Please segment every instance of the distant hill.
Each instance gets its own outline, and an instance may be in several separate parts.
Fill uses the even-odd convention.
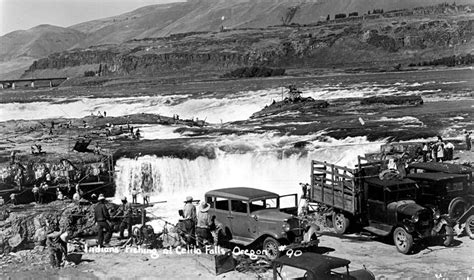
[[[328,14],[333,19],[335,14],[342,13],[357,12],[361,15],[375,9],[394,10],[418,7],[454,1],[439,0],[190,0],[186,2],[148,6],[117,16],[82,23],[66,28],[48,25],[41,25],[25,31],[15,31],[0,37],[0,65],[8,64],[8,66],[0,71],[0,77],[7,71],[17,71],[21,64],[22,70],[26,62],[58,52],[75,48],[87,48],[92,46],[122,43],[132,39],[137,39],[161,37],[172,34],[199,31],[217,31],[223,28],[256,28],[282,24],[285,18],[287,23],[296,23],[303,24],[314,23],[320,20],[325,20]],[[457,0],[456,4],[472,3],[472,0]]]
[[[71,28],[66,28],[50,25],[40,25],[28,30],[21,30],[12,32],[0,37],[0,61],[5,61],[21,57],[28,57],[37,58],[46,56],[54,52],[58,52],[68,49],[77,44],[86,38],[86,34]]]
[[[328,14],[333,19],[335,14],[355,12],[363,14],[374,9],[392,10],[407,9],[455,1],[438,0],[187,0],[189,2],[147,6],[119,16],[77,24],[70,28],[89,34],[87,38],[77,46],[86,47],[94,45],[123,42],[127,40],[167,36],[171,34],[199,31],[218,31],[221,27],[232,28],[252,28],[265,27],[273,25],[280,25],[290,9],[296,7],[296,11],[290,22],[302,24],[314,23],[320,20],[325,20]],[[456,1],[457,4],[472,3],[472,0]]]
[[[35,59],[47,56],[52,53],[59,52],[69,49],[85,39],[87,34],[73,29],[49,25],[40,25],[28,30],[21,30],[12,32],[0,37],[0,76],[4,78],[15,78],[22,74],[24,70],[28,68]]]

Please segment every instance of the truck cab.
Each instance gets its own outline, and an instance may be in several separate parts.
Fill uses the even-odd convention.
[[[453,219],[459,218],[467,209],[471,204],[468,193],[466,192],[468,183],[467,180],[467,176],[460,174],[450,174],[440,172],[436,173],[415,173],[409,174],[406,176],[417,182],[419,187],[418,200],[422,205],[432,206],[444,214],[447,213]]]
[[[474,203],[474,187],[472,184],[474,170],[470,167],[459,165],[445,163],[426,162],[422,163],[415,163],[408,166],[409,171],[407,177],[415,180],[420,188],[418,195],[418,200],[425,205],[430,205],[437,208],[441,214],[448,214],[451,219],[458,220]]]

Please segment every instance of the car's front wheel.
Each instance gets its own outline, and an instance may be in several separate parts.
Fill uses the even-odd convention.
[[[280,249],[279,251],[280,244],[277,240],[271,237],[268,237],[264,240],[263,245],[263,249],[265,253],[270,260],[274,260],[280,256]]]
[[[394,242],[397,249],[400,253],[407,254],[410,252],[413,246],[413,236],[409,233],[403,228],[401,227],[397,227],[394,231],[393,236]]]

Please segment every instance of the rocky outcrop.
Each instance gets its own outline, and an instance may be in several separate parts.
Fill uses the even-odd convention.
[[[361,105],[381,104],[390,105],[409,105],[416,106],[421,105],[423,104],[423,100],[421,96],[411,95],[408,95],[404,96],[375,96],[363,99],[360,102]]]
[[[320,109],[328,108],[329,104],[326,100],[315,100],[310,97],[305,98],[303,97],[297,97],[292,99],[290,98],[286,98],[282,101],[277,102],[275,101],[271,104],[266,106],[261,110],[252,114],[251,119],[263,118],[264,117],[274,116],[280,114],[289,114],[296,113],[298,114],[311,111],[312,112],[316,111]]]
[[[0,207],[0,213],[9,213],[5,215],[0,215],[0,235],[0,254],[11,252],[33,247],[36,245],[44,246],[49,228],[57,226],[63,231],[68,231],[69,238],[93,236],[97,235],[97,231],[95,226],[94,211],[95,205],[82,199],[80,203],[67,200],[65,201],[57,201],[47,204],[40,205],[32,204],[11,207],[7,206]],[[112,217],[114,216],[120,206],[112,203],[105,203]],[[141,209],[134,209],[134,224],[140,223],[141,217]],[[111,224],[114,231],[117,231],[122,218],[112,218]]]
[[[24,76],[28,76],[41,69],[64,69],[81,65],[99,65],[96,70],[99,75],[153,75],[161,73],[220,71],[252,66],[282,68],[307,67],[358,67],[370,64],[388,65],[392,66],[397,63],[431,60],[452,51],[449,47],[455,45],[460,52],[472,51],[469,47],[472,43],[474,31],[474,19],[455,20],[447,17],[430,20],[389,21],[372,25],[355,22],[288,27],[273,27],[262,29],[254,29],[234,30],[216,33],[193,33],[154,39],[132,40],[120,45],[106,45],[54,54],[34,62]],[[78,77],[85,73],[77,73]]]

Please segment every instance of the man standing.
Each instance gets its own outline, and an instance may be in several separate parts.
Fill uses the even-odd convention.
[[[439,141],[437,147],[437,162],[443,162],[445,159],[445,154],[444,143],[441,141]]]
[[[122,205],[119,210],[119,211],[116,216],[123,216],[123,218],[121,223],[119,227],[120,233],[120,239],[124,239],[124,231],[126,227],[128,231],[128,238],[130,238],[132,234],[132,208],[131,203],[128,203],[126,197],[122,197]]]
[[[10,195],[10,202],[14,205],[18,204],[17,203],[16,199],[16,195],[17,194],[13,193],[11,194]]]
[[[44,198],[47,192],[48,188],[48,187],[47,183],[43,181],[40,186],[39,191],[39,203],[42,204],[44,203]]]
[[[98,198],[99,202],[98,203],[95,207],[95,218],[98,228],[98,244],[101,248],[104,244],[104,230],[106,231],[105,240],[105,244],[109,244],[112,234],[112,232],[109,224],[108,221],[110,221],[110,216],[105,204],[105,198],[103,194],[100,194]]]
[[[65,260],[67,255],[67,242],[68,234],[67,229],[60,229],[59,224],[49,225],[47,237],[47,245],[49,250],[50,258],[50,264],[54,267],[60,267]]]
[[[423,162],[427,162],[428,160],[429,154],[429,150],[428,143],[424,143],[422,150]]]
[[[80,193],[76,191],[73,195],[73,200],[75,201],[79,201],[81,198],[80,194],[78,194]]]
[[[190,195],[186,197],[185,205],[183,209],[183,214],[185,225],[187,236],[187,242],[189,245],[192,241],[192,239],[195,235],[195,226],[197,217],[196,214],[196,208],[193,204],[193,199]]]
[[[33,188],[32,189],[32,190],[36,204],[37,203],[39,202],[39,189],[37,185],[35,184]]]
[[[137,204],[137,196],[138,192],[136,188],[137,187],[133,187],[131,194],[132,192],[132,203]]]
[[[210,229],[212,222],[211,217],[208,212],[210,205],[204,201],[200,204],[200,208],[197,214],[196,236],[196,242],[198,247],[203,247],[205,244],[205,242],[210,240]]]
[[[143,193],[143,203],[144,205],[148,205],[149,203],[149,199],[150,197],[148,193]]]
[[[471,132],[469,132],[465,131],[465,138],[466,146],[466,150],[470,151],[471,149]]]
[[[455,147],[454,146],[451,142],[448,142],[445,147],[446,154],[445,157],[446,160],[453,160],[454,150]]]

